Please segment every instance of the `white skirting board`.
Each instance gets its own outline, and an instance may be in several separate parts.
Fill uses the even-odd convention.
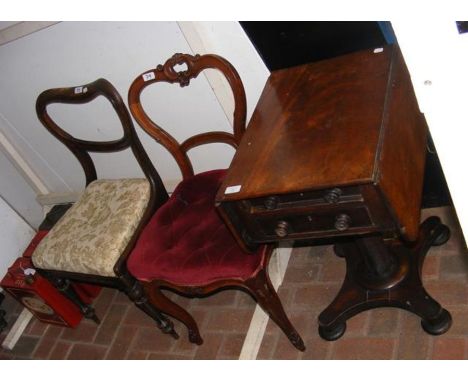
[[[241,360],[255,360],[256,358],[265,332],[269,317],[258,304],[257,305],[252,318],[239,358]],[[292,250],[292,247],[279,247],[271,257],[269,269],[269,276],[276,291],[282,283],[288,264]]]
[[[19,257],[20,257],[25,249],[29,244],[35,233],[35,232],[0,196],[0,229],[2,233],[0,236],[0,267],[0,279],[6,273],[9,266]],[[16,322],[3,342],[2,346],[8,349],[12,349],[23,332],[32,316],[28,310],[23,310]]]
[[[17,319],[4,340],[1,346],[5,349],[12,350],[26,328],[29,322],[33,316],[31,312],[25,308],[24,308]]]

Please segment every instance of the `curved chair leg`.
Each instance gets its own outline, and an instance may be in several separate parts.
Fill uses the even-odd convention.
[[[305,346],[302,339],[288,318],[285,312],[281,302],[266,272],[262,269],[255,278],[249,280],[244,284],[247,286],[247,290],[252,294],[259,304],[269,315],[272,319],[282,330],[286,335],[292,344],[300,351],[305,351]]]
[[[200,335],[198,327],[194,319],[187,311],[177,304],[172,301],[163,294],[159,286],[150,283],[143,286],[151,303],[158,309],[182,322],[187,327],[189,336],[189,341],[198,345],[202,345],[203,341]]]

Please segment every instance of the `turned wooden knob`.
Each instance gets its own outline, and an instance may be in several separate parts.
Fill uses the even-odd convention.
[[[333,189],[328,191],[325,195],[324,198],[326,202],[331,203],[336,203],[339,201],[340,197],[342,194],[342,190],[338,188],[333,188]]]
[[[349,227],[351,223],[351,218],[346,214],[340,214],[336,216],[335,221],[335,228],[339,231],[346,231]]]
[[[271,210],[276,209],[278,204],[278,197],[274,196],[270,196],[264,201],[264,205],[266,209]]]
[[[252,243],[252,238],[248,232],[244,229],[243,231],[242,229],[241,235],[244,242],[245,243],[248,245],[251,245]]]
[[[288,222],[284,221],[279,221],[275,229],[275,232],[278,237],[285,237],[289,234],[290,226]]]

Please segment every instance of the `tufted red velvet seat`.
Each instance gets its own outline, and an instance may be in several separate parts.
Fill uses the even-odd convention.
[[[214,206],[215,195],[223,180],[226,170],[214,170],[195,175],[184,180],[177,186],[169,200],[156,212],[141,234],[133,251],[129,257],[127,266],[131,274],[140,281],[163,280],[170,283],[194,286],[210,283],[219,279],[234,278],[247,279],[260,269],[263,257],[268,250],[268,246],[262,246],[254,254],[243,252],[219,216]]]
[[[203,342],[196,322],[190,313],[170,298],[162,290],[171,290],[189,297],[204,296],[229,288],[239,289],[250,294],[281,328],[295,347],[301,351],[305,349],[304,343],[288,318],[268,275],[268,265],[274,250],[274,245],[263,245],[254,253],[245,253],[217,212],[215,198],[227,170],[215,170],[194,175],[194,170],[188,154],[189,150],[206,144],[217,143],[227,144],[237,150],[245,130],[247,105],[245,93],[241,78],[233,66],[225,59],[216,55],[193,55],[177,53],[163,64],[139,74],[129,88],[128,99],[131,113],[141,127],[153,138],[170,152],[180,168],[183,179],[171,196],[154,214],[139,237],[133,251],[127,259],[127,268],[143,286],[149,301],[162,312],[179,320],[187,327],[190,341],[199,345]],[[140,97],[144,88],[157,83],[176,84],[186,87],[206,69],[216,69],[224,76],[231,88],[234,99],[234,106],[232,118],[233,132],[213,131],[198,133],[180,142],[150,118],[143,107]],[[187,65],[185,71],[175,67],[183,64]],[[177,109],[178,114],[184,112],[183,106]]]

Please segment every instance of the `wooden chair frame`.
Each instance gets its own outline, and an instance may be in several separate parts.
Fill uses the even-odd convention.
[[[151,162],[138,138],[129,113],[119,93],[110,82],[101,78],[91,83],[74,87],[50,89],[40,93],[36,103],[36,110],[38,118],[48,131],[68,148],[73,153],[80,163],[86,176],[86,186],[97,179],[96,168],[88,152],[95,152],[104,153],[120,151],[130,148],[150,185],[150,198],[143,216],[133,236],[113,268],[117,277],[111,277],[69,272],[44,269],[37,270],[50,280],[68,297],[78,305],[86,317],[99,322],[92,307],[81,302],[79,298],[70,286],[69,280],[95,284],[115,288],[125,292],[135,304],[139,308],[152,317],[163,331],[176,336],[171,322],[148,302],[145,294],[139,282],[130,275],[126,268],[126,260],[128,255],[133,248],[141,231],[156,210],[160,206],[168,199],[168,195],[158,174]],[[92,141],[77,139],[58,126],[47,112],[47,106],[54,103],[81,104],[90,102],[99,96],[103,96],[111,103],[120,120],[123,130],[122,138],[111,141]]]
[[[181,170],[184,179],[195,174],[187,153],[190,149],[204,144],[222,142],[237,148],[245,130],[246,120],[246,98],[244,89],[241,79],[234,67],[225,59],[216,55],[191,55],[177,53],[163,65],[159,65],[152,71],[147,71],[136,78],[130,88],[128,97],[131,113],[140,126],[154,139],[168,149],[175,159]],[[141,105],[140,96],[144,88],[151,84],[158,82],[178,83],[182,87],[188,86],[191,79],[195,78],[204,70],[209,68],[221,71],[225,76],[232,90],[235,103],[233,118],[233,134],[221,131],[214,131],[195,135],[180,143],[171,135],[154,122],[146,113]],[[184,71],[176,71],[174,66],[186,64],[188,69]]]
[[[245,130],[246,120],[246,98],[244,88],[239,75],[233,66],[226,60],[220,56],[209,54],[201,56],[177,53],[163,65],[159,65],[154,69],[141,74],[133,82],[129,90],[128,100],[131,113],[140,126],[152,137],[172,154],[180,167],[184,179],[194,175],[193,167],[187,155],[187,151],[203,144],[218,142],[225,143],[237,148]],[[180,144],[177,140],[153,121],[145,112],[141,104],[140,98],[142,90],[151,84],[159,82],[177,83],[182,87],[186,86],[204,70],[209,68],[216,69],[222,72],[230,84],[235,102],[235,106],[233,118],[233,134],[219,131],[198,134],[189,138]],[[300,336],[290,322],[272,285],[267,272],[268,266],[274,246],[266,246],[262,257],[261,266],[258,271],[247,280],[232,278],[228,278],[202,285],[186,286],[172,284],[163,280],[154,280],[150,282],[141,282],[152,303],[162,311],[184,323],[188,327],[190,341],[199,344],[203,342],[197,325],[192,316],[180,306],[169,299],[162,293],[161,289],[171,289],[190,296],[208,295],[222,289],[231,288],[241,289],[249,293],[281,328],[295,347],[302,351],[306,349]],[[180,71],[175,71],[175,65],[186,64],[188,70]]]

